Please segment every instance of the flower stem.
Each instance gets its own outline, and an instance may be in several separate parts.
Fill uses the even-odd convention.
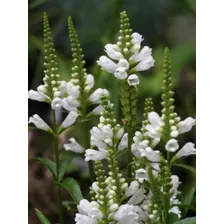
[[[57,129],[56,115],[55,110],[52,111],[53,115],[53,120],[54,138],[54,144],[55,154],[56,166],[57,182],[59,181],[60,162],[59,157],[59,144],[58,137],[59,137]],[[63,215],[62,198],[62,190],[60,185],[58,185],[57,188],[57,197],[59,212],[60,224],[64,224]]]

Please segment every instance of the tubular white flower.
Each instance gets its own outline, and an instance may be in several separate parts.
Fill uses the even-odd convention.
[[[71,96],[67,96],[69,97],[63,98],[62,103],[63,108],[68,111],[75,111],[77,108],[78,106],[79,108],[80,104],[77,100],[77,99]]]
[[[195,124],[196,124],[196,120],[194,118],[190,117],[187,118],[183,121],[181,121],[177,124],[178,130],[180,134],[190,131]]]
[[[119,128],[116,133],[115,135],[116,139],[120,140],[119,139],[123,136],[125,130],[123,129],[125,128],[120,127]]]
[[[52,130],[44,120],[37,114],[33,115],[33,116],[29,118],[29,122],[27,123],[33,123],[37,128],[47,131],[51,130],[52,132]]]
[[[125,68],[126,71],[129,67],[129,62],[125,59],[120,59],[117,65],[119,69],[121,67]]]
[[[74,124],[78,116],[79,116],[77,112],[75,111],[70,111],[65,119],[61,125],[62,127],[66,128]]]
[[[140,223],[138,221],[138,216],[135,211],[135,209],[133,205],[125,204],[126,205],[121,205],[118,209],[118,211],[114,214],[114,218],[117,222],[118,220],[118,224],[136,224]]]
[[[179,219],[180,217],[181,219],[181,212],[177,206],[172,207],[169,211],[169,213],[173,213],[177,215]]]
[[[196,153],[195,144],[190,142],[188,143],[187,143],[179,150],[175,156],[178,158],[184,157],[192,155],[195,155]]]
[[[62,106],[62,99],[58,97],[56,97],[56,99],[55,97],[51,103],[51,106],[53,110],[56,110],[61,108]]]
[[[103,112],[103,108],[104,109],[102,105],[99,105],[93,109],[92,112],[94,115],[99,115]]]
[[[131,59],[137,62],[147,60],[145,59],[150,58],[151,60],[152,49],[147,46],[146,46],[139,52],[141,53],[133,55],[133,57]]]
[[[144,60],[140,61],[140,63],[135,67],[136,71],[143,71],[147,70],[152,67],[154,66],[155,61],[151,55],[149,57]]]
[[[92,89],[94,85],[94,76],[92,74],[88,74],[86,78],[86,85],[89,86],[90,89]]]
[[[176,175],[172,175],[171,178],[171,184],[172,186],[170,191],[173,193],[172,197],[176,197],[179,192],[178,190],[177,190],[181,182],[179,182],[179,177]]]
[[[142,35],[138,34],[140,33],[135,32],[134,33],[133,32],[131,36],[132,38],[132,42],[135,44],[140,45],[143,40]]]
[[[131,182],[129,187],[127,188],[126,188],[125,192],[126,196],[129,196],[127,197],[134,195],[137,191],[138,190],[140,185],[139,186],[139,182],[135,180],[136,181],[133,181]]]
[[[142,169],[139,169],[135,171],[136,175],[137,176],[135,176],[137,180],[141,183],[145,182],[144,181],[144,180],[148,180],[148,175],[146,170],[141,168]]]
[[[129,76],[127,80],[127,81],[129,85],[130,86],[134,86],[139,85],[139,79],[137,75],[135,74],[133,74]]]
[[[102,148],[99,148],[99,151],[91,149],[87,149],[85,152],[85,161],[89,161],[92,160],[94,161],[106,159],[108,154],[106,150]]]
[[[122,54],[118,51],[119,49],[117,45],[112,44],[108,44],[105,46],[105,50],[108,56],[113,59],[115,60],[119,60],[123,58],[124,58]]]
[[[84,152],[84,148],[78,143],[76,141],[74,138],[70,138],[69,141],[72,143],[64,144],[64,146],[65,150],[69,150],[77,153],[81,153]]]
[[[115,64],[112,60],[105,56],[101,56],[97,62],[98,65],[101,66],[102,69],[110,73],[114,73],[117,67],[116,62]]]
[[[170,152],[174,152],[178,150],[179,148],[178,141],[175,139],[171,139],[166,143],[165,148],[166,150]]]
[[[150,147],[146,147],[145,149],[140,149],[141,157],[146,157],[149,161],[158,163],[159,162],[161,158],[160,159],[160,155],[159,151],[155,150],[157,151],[152,150]]]
[[[103,93],[105,96],[109,96],[109,94],[108,90],[100,88],[97,89],[91,94],[89,98],[92,103],[95,104],[99,104],[100,102],[100,98]]]
[[[88,216],[77,213],[75,219],[76,224],[88,224],[86,223],[91,224],[97,224],[97,220],[92,218]]]
[[[60,92],[60,96],[63,97],[67,90],[67,85],[66,81],[61,81],[59,87]]]
[[[79,97],[80,92],[78,86],[73,85],[71,82],[68,82],[67,85],[67,92],[69,95],[70,96],[71,96],[76,99]]]
[[[28,98],[32,100],[35,100],[41,102],[45,102],[45,100],[50,100],[50,98],[46,95],[41,92],[32,90],[29,90],[28,94]]]
[[[122,80],[126,79],[128,75],[125,68],[124,67],[120,67],[116,69],[114,75],[116,78]]]
[[[118,146],[118,150],[123,150],[128,147],[128,133],[125,133],[122,138]]]
[[[148,118],[151,124],[146,125],[145,128],[148,132],[146,132],[147,135],[152,138],[160,138],[162,133],[161,124],[162,126],[162,120],[159,115],[155,112],[151,112],[148,114]]]
[[[146,192],[143,188],[139,188],[132,196],[128,201],[127,204],[131,204],[136,205],[142,202],[146,197],[145,192]]]

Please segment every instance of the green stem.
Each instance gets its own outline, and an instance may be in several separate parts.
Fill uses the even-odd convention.
[[[55,155],[56,165],[57,181],[58,183],[59,179],[60,164],[59,155],[59,145],[58,136],[59,138],[57,127],[56,118],[56,114],[54,109],[53,112],[53,120],[54,138],[54,143]],[[57,196],[58,206],[59,210],[60,224],[64,224],[63,215],[62,198],[62,194],[61,187],[59,184],[57,187]]]

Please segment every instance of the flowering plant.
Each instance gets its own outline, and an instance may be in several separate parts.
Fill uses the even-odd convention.
[[[183,159],[196,153],[195,144],[191,142],[179,147],[178,137],[192,129],[195,124],[195,119],[191,117],[182,120],[175,111],[172,83],[170,54],[167,47],[164,51],[164,71],[161,115],[154,111],[152,98],[145,99],[143,120],[140,128],[136,124],[138,89],[140,84],[138,73],[149,69],[155,65],[151,48],[147,46],[142,46],[143,38],[139,33],[132,31],[126,11],[120,15],[120,33],[117,44],[108,43],[105,47],[105,55],[101,56],[97,62],[101,69],[112,75],[119,80],[121,109],[123,118],[121,122],[114,116],[114,105],[109,99],[109,92],[103,88],[94,89],[94,76],[88,73],[84,67],[85,61],[71,17],[68,20],[68,25],[73,61],[71,76],[69,81],[61,80],[58,70],[57,58],[52,39],[47,14],[44,15],[45,76],[43,80],[44,84],[39,86],[36,90],[29,90],[29,99],[47,103],[51,106],[53,124],[52,128],[37,114],[30,117],[29,122],[34,124],[36,128],[50,133],[54,137],[55,162],[44,158],[35,158],[46,166],[53,175],[55,184],[57,185],[58,207],[60,214],[60,224],[64,224],[62,197],[62,188],[68,191],[79,209],[74,218],[77,224],[135,224],[142,223],[161,224],[196,223],[195,217],[185,218],[186,210],[195,206],[191,205],[195,192],[195,188],[189,190],[188,194],[184,198],[179,189],[180,181],[178,176],[173,173],[173,167],[177,166],[194,173],[194,168],[182,163]],[[84,155],[85,160],[88,164],[90,176],[92,183],[88,200],[83,198],[79,185],[74,179],[64,177],[67,167],[71,162],[71,158],[61,158],[59,147],[59,136],[67,129],[79,122],[84,122],[100,114],[98,125],[87,129],[86,133],[88,137],[85,145],[81,145],[75,138],[71,138],[68,143],[64,144],[64,149],[79,155]],[[36,213],[42,224],[51,222],[36,208]],[[127,172],[122,172],[119,160],[124,160],[128,157],[127,166]],[[57,115],[64,111],[68,113],[65,119],[58,125]]]

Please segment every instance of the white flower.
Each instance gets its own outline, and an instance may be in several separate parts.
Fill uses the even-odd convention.
[[[136,224],[140,223],[138,221],[138,216],[135,211],[135,209],[133,205],[125,204],[126,205],[121,205],[118,210],[114,215],[114,219],[119,222],[117,223],[119,224]]]
[[[117,65],[119,69],[121,67],[125,68],[126,71],[129,67],[129,62],[125,59],[120,59]]]
[[[53,110],[56,110],[61,108],[62,106],[62,99],[58,97],[56,97],[56,99],[55,97],[51,103],[51,106]]]
[[[132,60],[136,61],[137,62],[147,60],[145,59],[150,58],[151,60],[152,49],[147,46],[146,46],[140,51],[141,52],[135,55],[133,55]]]
[[[105,56],[101,56],[97,62],[98,65],[101,66],[102,69],[110,73],[114,73],[117,67],[116,62],[115,64],[112,60]]]
[[[177,215],[179,219],[180,217],[181,219],[181,212],[177,206],[172,207],[169,211],[169,213],[173,213]]]
[[[98,183],[97,182],[93,182],[92,184],[92,188],[95,193],[97,193],[100,188],[98,187]]]
[[[66,81],[61,81],[59,87],[58,87],[60,91],[60,96],[63,97],[67,90],[67,85]]]
[[[166,150],[170,152],[174,152],[178,150],[179,148],[178,141],[175,139],[171,139],[166,143],[165,148]]]
[[[151,55],[149,56],[145,59],[141,61],[140,62],[136,67],[135,66],[136,71],[143,71],[147,70],[152,67],[154,66],[155,61]]]
[[[146,147],[145,149],[140,149],[141,157],[146,157],[149,161],[157,163],[160,161],[160,155],[159,151],[155,150],[157,151],[152,150],[150,147]]]
[[[81,153],[84,152],[84,148],[78,143],[76,141],[74,138],[70,138],[69,141],[72,143],[64,144],[64,146],[65,150],[69,150],[77,153]]]
[[[128,133],[125,133],[121,139],[121,140],[118,146],[118,150],[122,150],[128,147]]]
[[[79,116],[77,112],[75,111],[70,111],[65,119],[61,125],[62,127],[66,128],[74,124],[78,116]]]
[[[29,90],[28,94],[28,98],[32,100],[37,100],[35,101],[43,102],[47,100],[50,100],[50,98],[46,95],[43,93],[39,91]]]
[[[195,144],[190,142],[188,143],[187,143],[177,152],[176,157],[179,158],[187,156],[194,155],[196,154]]]
[[[140,33],[135,32],[134,33],[133,32],[131,36],[132,38],[132,42],[135,44],[140,45],[143,40],[142,35],[138,34]]]
[[[120,50],[118,46],[114,44],[108,44],[105,46],[105,50],[108,56],[113,59],[115,60],[119,60],[123,58],[124,58],[123,55],[118,51]]]
[[[162,123],[162,120],[159,115],[155,112],[151,112],[148,114],[148,118],[151,124],[146,125],[145,128],[148,132],[146,133],[149,137],[154,138],[160,138],[161,136],[162,131],[161,127]]]
[[[89,216],[84,215],[77,213],[75,219],[76,224],[97,224],[97,220],[89,217]]]
[[[125,192],[126,196],[129,196],[127,197],[134,195],[137,191],[139,187],[139,182],[135,180],[136,181],[133,181],[131,182],[129,187],[127,188],[126,188]]]
[[[77,99],[79,97],[80,91],[78,87],[78,86],[73,85],[71,82],[68,82],[67,85],[67,91],[68,95],[74,97],[72,98]]]
[[[52,131],[50,127],[48,125],[39,115],[36,114],[34,115],[33,116],[29,118],[29,122],[27,123],[33,123],[37,128],[47,131],[51,130]]]
[[[180,134],[190,131],[195,124],[196,124],[196,120],[190,117],[187,118],[183,121],[181,121],[177,124],[178,130]]]
[[[145,192],[146,192],[143,188],[139,188],[133,195],[129,200],[127,203],[127,204],[131,204],[136,205],[142,202],[146,197]]]
[[[127,81],[129,85],[130,86],[134,86],[139,85],[139,79],[137,75],[135,74],[133,74],[129,76],[127,80]]]
[[[115,135],[115,137],[119,140],[123,135],[125,130],[123,129],[125,128],[123,128],[119,126],[118,125],[118,129]]]
[[[120,67],[116,69],[114,75],[116,78],[122,80],[126,79],[128,75],[125,68],[124,67]]]
[[[100,98],[103,93],[105,96],[109,96],[109,94],[108,90],[100,88],[97,89],[91,94],[89,98],[92,103],[95,104],[99,104],[100,102]]]
[[[144,180],[148,180],[148,175],[146,170],[141,168],[142,169],[139,169],[135,171],[136,175],[135,178],[141,183],[145,182],[144,181]]]
[[[179,192],[178,190],[177,190],[181,182],[179,182],[179,177],[176,175],[172,175],[171,178],[171,184],[172,186],[170,191],[174,194],[173,195],[172,197],[176,197]]]
[[[103,111],[104,109],[102,105],[99,105],[93,109],[92,112],[94,115],[100,115]]]
[[[86,85],[89,86],[89,89],[92,89],[94,85],[94,76],[92,74],[88,74],[86,78]]]
[[[85,161],[87,161],[94,160],[92,161],[102,160],[106,158],[107,158],[107,154],[108,154],[106,150],[102,148],[99,148],[99,152],[98,150],[88,149],[85,151]]]
[[[62,103],[63,108],[68,111],[73,111],[77,109],[78,106],[79,108],[80,104],[77,100],[77,99],[72,96],[67,96],[69,97],[63,98]]]

